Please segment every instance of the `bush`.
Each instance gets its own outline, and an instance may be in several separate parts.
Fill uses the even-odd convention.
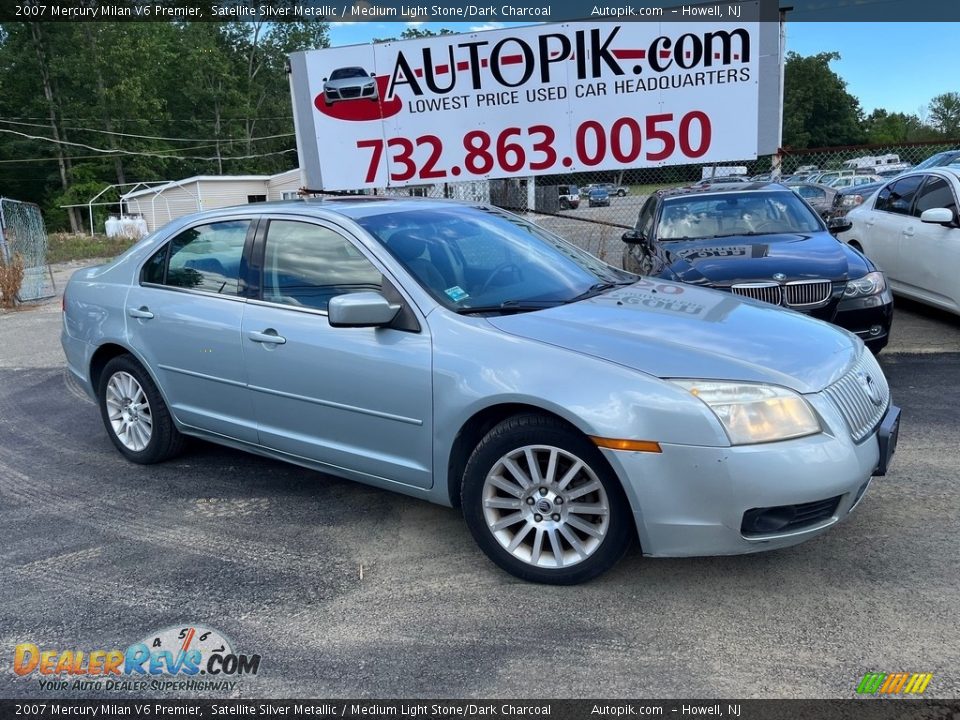
[[[24,267],[21,255],[17,253],[13,255],[12,259],[9,263],[1,252],[0,254],[0,307],[11,308],[15,307],[16,297],[20,290],[24,274]]]

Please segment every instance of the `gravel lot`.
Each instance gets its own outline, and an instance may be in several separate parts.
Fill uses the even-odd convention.
[[[59,301],[0,316],[0,565],[0,697],[130,697],[109,693],[40,690],[36,678],[18,679],[11,670],[14,646],[25,641],[57,649],[121,649],[156,630],[198,622],[222,630],[240,652],[262,654],[261,670],[226,693],[205,692],[203,697],[849,697],[865,671],[934,672],[927,697],[960,697],[960,583],[960,489],[957,481],[960,441],[960,321],[904,302],[898,310],[892,347],[880,356],[904,415],[899,451],[889,476],[877,480],[855,513],[825,536],[795,548],[753,556],[674,560],[644,560],[635,549],[614,571],[585,587],[555,588],[523,584],[495,569],[475,547],[457,512],[198,441],[174,462],[145,468],[125,462],[106,438],[96,407],[67,380],[59,344]]]

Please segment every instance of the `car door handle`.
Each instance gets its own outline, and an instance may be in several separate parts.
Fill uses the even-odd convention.
[[[154,314],[145,306],[141,306],[140,308],[129,308],[128,313],[130,317],[141,319],[150,319],[154,318]]]
[[[271,329],[268,329],[262,332],[257,332],[255,331],[248,333],[248,338],[252,341],[260,343],[275,344],[285,344],[287,339],[277,334],[275,330]]]
[[[907,237],[912,237],[915,233],[915,229],[911,226],[903,230],[903,235]]]

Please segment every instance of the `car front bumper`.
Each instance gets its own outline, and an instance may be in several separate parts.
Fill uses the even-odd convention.
[[[891,290],[887,288],[884,292],[878,295],[850,300],[842,300],[838,305],[832,322],[838,326],[856,334],[875,352],[887,345],[893,318],[894,301]]]
[[[662,453],[602,451],[620,478],[633,511],[644,555],[670,557],[743,554],[787,547],[815,537],[846,517],[861,500],[873,476],[884,474],[896,444],[900,410],[891,405],[879,427],[861,443],[854,443],[846,432],[841,418],[825,399],[814,396],[810,400],[825,423],[825,432],[808,437],[759,445],[728,447],[707,447],[661,444]],[[783,512],[795,513],[798,520],[781,531],[745,530],[757,515],[770,512],[774,517]]]

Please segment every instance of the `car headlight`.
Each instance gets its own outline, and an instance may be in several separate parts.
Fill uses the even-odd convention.
[[[849,299],[874,295],[883,292],[886,288],[885,280],[882,272],[876,271],[867,274],[862,277],[848,281],[844,291],[844,298]]]
[[[786,388],[771,385],[705,380],[673,379],[673,383],[683,388],[703,402],[713,411],[724,427],[733,445],[755,444],[801,437],[821,432],[820,423],[807,401],[798,394]]]

